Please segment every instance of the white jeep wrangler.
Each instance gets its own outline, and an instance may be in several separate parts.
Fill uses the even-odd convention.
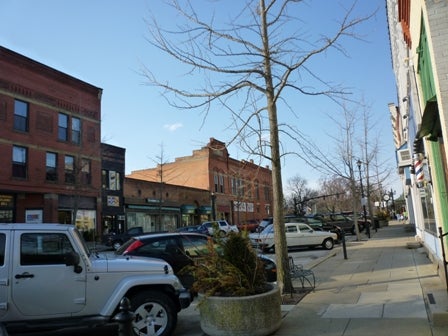
[[[130,300],[132,312],[136,315],[133,321],[133,330],[135,335],[171,335],[177,323],[177,313],[190,305],[190,294],[181,284],[168,263],[158,259],[101,254],[88,249],[79,231],[73,225],[49,224],[0,224],[0,322],[10,332],[42,331],[83,325],[93,327],[112,323],[124,296]]]

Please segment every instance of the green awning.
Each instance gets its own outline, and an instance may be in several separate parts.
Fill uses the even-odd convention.
[[[433,141],[437,141],[438,137],[442,137],[441,125],[438,110],[438,105],[436,100],[432,101],[428,101],[425,107],[420,127],[416,135],[416,138],[419,139],[429,135],[428,139]]]
[[[196,212],[196,206],[194,205],[182,205],[181,208],[181,212],[184,214],[195,214]]]
[[[198,210],[199,214],[203,215],[207,215],[212,213],[212,207],[210,206],[200,206]]]
[[[127,209],[144,210],[154,212],[162,212],[160,211],[167,212],[176,212],[176,213],[180,211],[180,208],[176,207],[160,206],[137,205],[132,204],[128,205],[127,204]]]

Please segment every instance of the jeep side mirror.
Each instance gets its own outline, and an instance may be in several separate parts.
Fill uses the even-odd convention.
[[[80,257],[78,253],[74,252],[70,252],[65,255],[65,262],[66,266],[74,266],[74,272],[78,274],[82,272],[82,267],[79,265],[80,261]]]

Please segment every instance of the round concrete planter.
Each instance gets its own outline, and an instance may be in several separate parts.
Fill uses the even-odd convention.
[[[211,336],[241,336],[245,335],[258,336],[264,336],[272,334],[280,327],[282,319],[281,312],[281,300],[280,291],[277,287],[273,287],[270,291],[258,295],[239,297],[223,297],[211,296],[209,297],[199,296],[200,301],[199,307],[201,322],[201,328],[204,333]]]

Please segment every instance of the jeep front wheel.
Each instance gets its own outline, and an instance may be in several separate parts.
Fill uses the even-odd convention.
[[[172,299],[168,296],[162,293],[153,291],[145,291],[135,295],[130,299],[131,303],[131,310],[135,315],[132,327],[134,335],[138,336],[149,335],[166,336],[172,334],[177,323],[177,314]]]

